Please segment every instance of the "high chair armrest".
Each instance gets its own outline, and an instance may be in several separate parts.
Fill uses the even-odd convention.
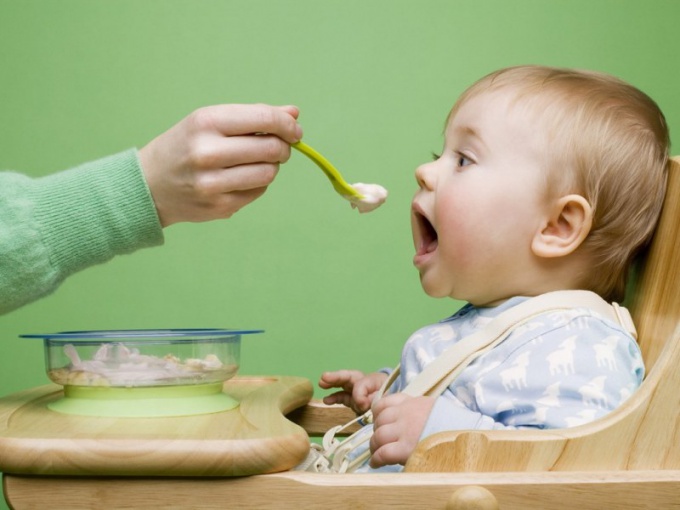
[[[558,430],[549,431],[516,430],[510,431],[493,430],[495,431],[452,431],[435,434],[422,440],[408,459],[404,470],[411,472],[481,472],[538,471],[550,470],[558,460],[568,441]]]
[[[356,414],[349,408],[339,404],[333,405],[326,405],[320,400],[311,400],[309,403],[291,412],[287,416],[288,419],[301,426],[311,436],[321,436],[328,430],[334,426],[344,424],[356,418]],[[358,425],[350,427],[347,432],[351,433],[359,429]]]

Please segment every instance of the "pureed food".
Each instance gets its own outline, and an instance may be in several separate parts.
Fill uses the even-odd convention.
[[[191,358],[181,359],[170,352],[162,357],[140,353],[140,349],[116,342],[117,343],[102,343],[90,360],[82,360],[74,344],[67,344],[63,346],[64,355],[71,361],[68,365],[48,370],[48,377],[54,382],[61,385],[88,386],[106,386],[129,387],[167,385],[198,384],[228,380],[235,375],[238,369],[238,363],[224,363],[214,354],[208,354],[202,358]]]

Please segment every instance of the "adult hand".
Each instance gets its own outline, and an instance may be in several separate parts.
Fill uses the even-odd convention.
[[[302,131],[297,122],[299,111],[293,106],[256,105],[217,105],[198,109],[167,131],[150,142],[139,151],[140,161],[163,228],[180,221],[198,222],[229,217],[263,194],[278,172],[279,165],[290,158],[290,144],[302,138]]]

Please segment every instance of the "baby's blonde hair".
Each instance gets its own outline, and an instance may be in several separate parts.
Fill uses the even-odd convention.
[[[521,66],[502,69],[484,77],[464,92],[452,110],[450,118],[465,101],[485,92],[508,88],[516,92],[516,104],[528,106],[536,121],[536,129],[541,129],[546,137],[546,177],[549,196],[577,193],[587,199],[593,209],[593,223],[591,231],[580,248],[592,263],[588,272],[581,277],[582,286],[599,294],[605,299],[619,301],[624,298],[627,278],[634,258],[650,241],[659,216],[665,193],[670,140],[665,118],[656,103],[640,90],[617,78],[597,72],[539,66]]]

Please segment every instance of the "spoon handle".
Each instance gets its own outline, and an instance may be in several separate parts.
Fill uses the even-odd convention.
[[[359,192],[344,180],[340,173],[327,159],[314,149],[303,142],[299,141],[290,145],[311,159],[325,174],[332,184],[335,190],[341,195],[345,197],[352,197],[363,198]]]

